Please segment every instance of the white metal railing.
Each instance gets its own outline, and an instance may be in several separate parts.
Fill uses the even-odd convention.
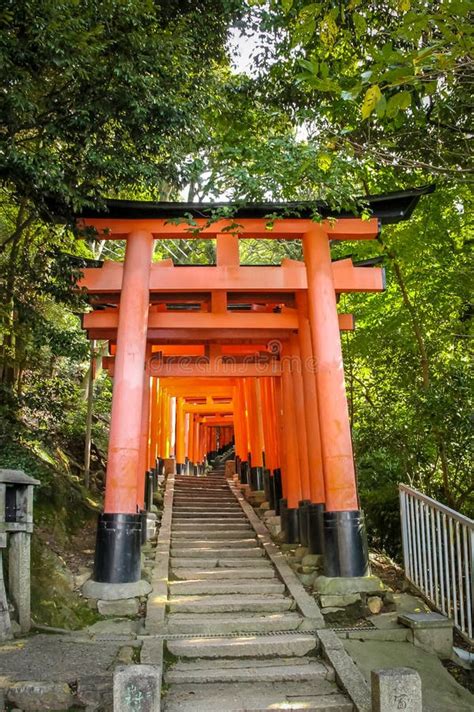
[[[473,637],[474,565],[473,561],[474,549],[474,520],[460,514],[446,506],[408,486],[401,484],[399,486],[404,566],[407,579],[443,614],[453,619],[455,627],[472,641]]]

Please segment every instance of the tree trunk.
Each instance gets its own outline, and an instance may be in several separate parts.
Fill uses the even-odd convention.
[[[95,343],[93,339],[90,346],[90,362],[87,395],[87,405],[86,426],[85,439],[84,462],[84,484],[87,489],[89,489],[90,483],[90,471],[91,449],[92,426],[93,404],[94,378]]]
[[[378,237],[392,263],[396,279],[401,292],[403,303],[409,314],[419,355],[422,380],[422,389],[427,393],[431,386],[430,373],[430,367],[428,355],[424,338],[422,326],[408,292],[405,282],[400,264],[397,259],[396,254],[384,243],[383,239]],[[441,465],[442,478],[444,495],[448,503],[452,506],[454,502],[449,483],[449,466],[447,455],[446,443],[439,429],[435,426],[431,426],[431,431],[435,441]]]

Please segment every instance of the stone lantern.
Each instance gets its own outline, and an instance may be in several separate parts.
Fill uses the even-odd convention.
[[[18,623],[22,633],[28,632],[31,626],[30,607],[31,586],[30,581],[31,538],[33,528],[33,494],[34,486],[39,485],[39,481],[27,475],[21,470],[0,469],[0,554],[8,549],[8,590],[9,598],[16,608]],[[3,563],[0,558],[0,639],[8,639],[12,635],[11,624],[3,574]]]

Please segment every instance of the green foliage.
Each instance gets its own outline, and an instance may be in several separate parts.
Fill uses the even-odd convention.
[[[383,230],[380,244],[339,245],[335,252],[340,255],[350,251],[355,259],[382,255],[387,273],[388,290],[382,295],[347,295],[341,301],[341,310],[356,314],[356,331],[344,339],[347,384],[350,401],[362,502],[367,507],[375,539],[383,543],[393,554],[397,554],[398,538],[390,535],[392,504],[398,482],[406,482],[472,517],[474,510],[474,487],[470,474],[474,452],[472,432],[472,404],[473,384],[468,345],[472,335],[472,316],[470,271],[472,232],[469,216],[472,201],[468,189],[452,188],[439,191],[423,201],[410,221]],[[387,498],[387,525],[383,520],[383,500]]]
[[[238,2],[206,0],[199,3],[175,2],[156,5],[150,0],[57,2],[48,0],[35,0],[31,2],[7,2],[0,17],[4,29],[0,46],[0,65],[3,69],[0,114],[2,129],[2,157],[0,177],[19,197],[28,198],[41,207],[48,195],[66,206],[101,197],[104,187],[118,191],[125,187],[147,187],[153,191],[161,180],[178,183],[180,166],[204,129],[201,119],[206,105],[207,87],[220,60],[227,22],[237,14]]]
[[[328,0],[317,3],[298,0],[290,3],[273,3],[255,12],[255,24],[263,34],[258,64],[278,97],[301,121],[314,126],[319,142],[335,140],[342,154],[349,152],[384,165],[406,169],[419,168],[434,175],[468,179],[472,177],[471,153],[469,149],[473,35],[470,19],[471,4],[467,1],[387,0],[365,3],[354,0],[345,4]]]

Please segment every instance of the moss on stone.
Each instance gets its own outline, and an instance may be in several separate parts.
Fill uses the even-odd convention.
[[[76,630],[92,624],[99,619],[97,612],[93,611],[79,594],[73,590],[73,576],[59,556],[48,548],[37,537],[33,537],[32,546],[32,617],[36,623],[65,629]]]

